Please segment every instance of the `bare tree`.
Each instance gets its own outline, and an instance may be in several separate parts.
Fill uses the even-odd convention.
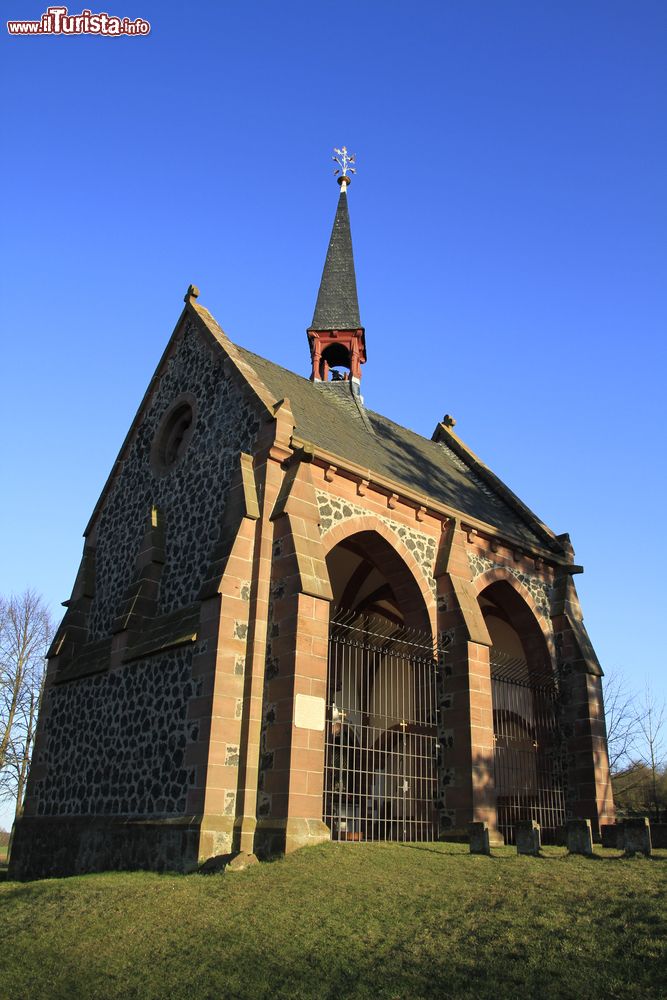
[[[637,746],[641,735],[640,717],[641,711],[637,695],[629,690],[624,676],[619,670],[612,670],[607,673],[604,680],[604,697],[609,763],[611,773],[615,774],[621,771],[627,771],[636,757]]]
[[[666,752],[667,735],[666,728],[666,706],[664,701],[657,700],[648,682],[643,693],[639,723],[642,738],[641,745],[641,761],[650,772],[650,801],[656,823],[660,818],[660,802],[658,792],[658,786],[667,753]]]
[[[0,600],[0,798],[16,798],[16,811],[20,811],[34,740],[37,715],[44,674],[44,659],[53,630],[50,615],[40,596],[29,589],[21,595]]]

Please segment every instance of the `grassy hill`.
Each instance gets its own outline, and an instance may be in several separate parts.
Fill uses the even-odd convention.
[[[622,860],[617,852],[599,850],[595,858],[569,857],[559,848],[546,849],[544,858],[518,858],[512,848],[497,849],[492,858],[470,856],[462,845],[359,845],[325,845],[236,873],[190,876],[117,873],[29,883],[0,883],[0,995],[3,1000],[74,998],[177,1000],[280,997],[323,998],[549,998],[667,998],[667,850],[651,859]]]

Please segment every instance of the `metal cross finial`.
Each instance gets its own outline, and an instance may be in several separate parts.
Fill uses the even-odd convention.
[[[334,153],[338,155],[332,156],[332,160],[338,164],[338,168],[333,171],[335,176],[341,174],[342,179],[347,177],[348,173],[352,174],[356,174],[356,169],[349,165],[355,163],[356,159],[355,154],[348,155],[347,147],[343,146],[342,148],[334,148]]]

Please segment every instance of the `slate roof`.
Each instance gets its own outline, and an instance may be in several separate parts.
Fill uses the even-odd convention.
[[[361,327],[356,282],[347,198],[345,191],[341,190],[319,289],[313,320],[309,329],[317,331],[357,329]]]
[[[250,366],[277,401],[287,397],[291,404],[296,424],[296,436],[322,449],[397,482],[412,490],[505,532],[529,547],[545,548],[545,537],[531,526],[529,516],[523,516],[499,495],[447,445],[427,439],[379,414],[365,409],[355,397],[350,382],[315,383],[251,352],[236,346],[241,358]],[[560,550],[555,538],[550,547]]]

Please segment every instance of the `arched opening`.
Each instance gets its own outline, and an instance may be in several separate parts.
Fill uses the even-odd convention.
[[[554,843],[565,820],[560,737],[557,712],[558,686],[544,637],[530,608],[508,581],[497,581],[481,592],[479,601],[493,643],[490,653],[494,730],[494,767],[499,829],[508,843],[515,843],[516,822],[532,819],[540,823],[543,842]]]
[[[322,352],[320,367],[320,376],[323,381],[329,380],[329,375],[333,381],[348,381],[350,374],[351,362],[349,349],[341,343],[332,343]],[[345,369],[345,371],[339,371],[340,368]]]
[[[418,584],[404,561],[386,540],[373,531],[362,531],[342,541],[329,552],[327,562],[334,598],[330,622],[323,818],[336,841],[378,840],[419,841],[435,839],[436,758],[437,736],[436,662],[428,612]]]

